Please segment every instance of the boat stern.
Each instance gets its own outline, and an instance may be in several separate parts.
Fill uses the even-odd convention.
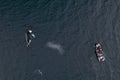
[[[99,56],[101,57],[98,57],[99,62],[102,62],[100,61],[104,62],[105,61],[105,57],[103,56]]]

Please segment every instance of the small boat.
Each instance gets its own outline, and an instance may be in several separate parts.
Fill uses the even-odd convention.
[[[25,33],[25,37],[27,44],[27,46],[28,48],[32,40],[32,38],[35,38],[35,36],[32,31],[33,30],[29,30]]]
[[[103,61],[101,62],[105,61],[105,57],[102,50],[101,46],[98,42],[95,46],[96,46],[96,52],[99,62],[100,62]]]

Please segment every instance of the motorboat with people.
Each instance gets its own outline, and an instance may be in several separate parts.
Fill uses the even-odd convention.
[[[99,62],[100,62],[103,61],[101,62],[105,61],[105,57],[103,53],[102,47],[101,47],[100,43],[98,43],[94,46],[96,46],[96,52]]]

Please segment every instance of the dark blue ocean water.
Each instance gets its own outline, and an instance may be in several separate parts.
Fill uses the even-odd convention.
[[[120,16],[119,18],[120,10],[120,0],[0,0],[0,80],[120,80],[120,22]],[[101,43],[106,59],[106,61],[102,63],[98,62],[95,52],[95,43],[99,43],[97,42]],[[30,47],[26,47],[25,35],[26,29],[32,29],[34,34],[36,35],[36,38],[32,40]]]

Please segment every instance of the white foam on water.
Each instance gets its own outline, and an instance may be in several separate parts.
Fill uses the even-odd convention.
[[[47,42],[47,47],[48,47],[52,49],[57,50],[61,55],[65,52],[64,51],[61,45],[56,43],[51,42]]]

